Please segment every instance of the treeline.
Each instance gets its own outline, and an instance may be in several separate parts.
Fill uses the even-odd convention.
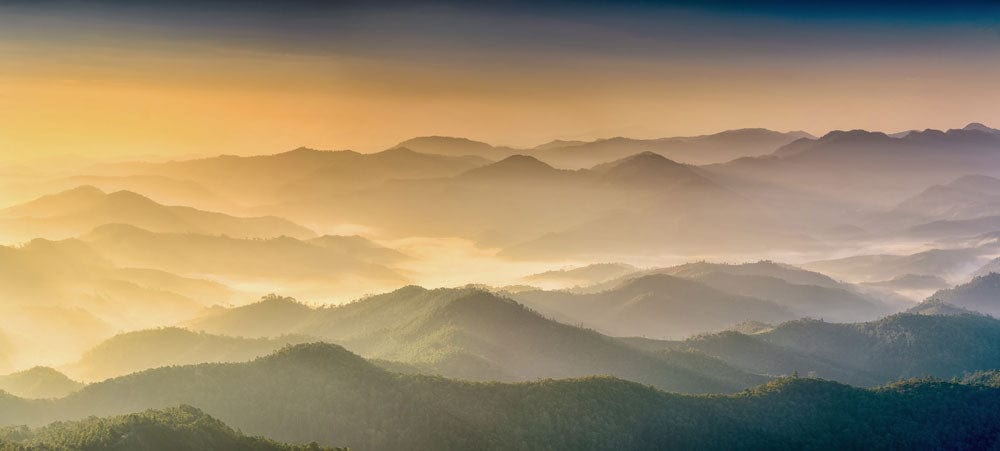
[[[293,443],[311,442],[367,450],[424,449],[743,449],[982,449],[996,446],[1000,428],[1000,389],[986,385],[918,379],[875,389],[863,389],[817,379],[789,377],[734,395],[682,395],[663,392],[648,386],[609,377],[541,381],[513,384],[464,382],[434,377],[389,373],[333,344],[308,344],[291,347],[249,363],[211,364],[155,369],[85,387],[80,392],[56,401],[32,401],[0,396],[0,423],[45,423],[94,415],[111,415],[189,403],[243,431]]]
[[[105,418],[90,417],[79,421],[53,423],[47,426],[34,429],[25,426],[0,428],[0,450],[123,450],[133,451],[156,450],[170,450],[174,451],[195,450],[308,451],[346,451],[346,449],[322,447],[315,443],[300,446],[280,443],[264,438],[246,436],[194,407],[182,406]]]

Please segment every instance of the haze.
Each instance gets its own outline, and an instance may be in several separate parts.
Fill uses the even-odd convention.
[[[0,2],[0,319],[0,449],[534,450],[681,449],[992,449],[1000,447],[1000,86],[1000,7],[994,2],[919,3],[653,2],[176,2],[108,1]]]

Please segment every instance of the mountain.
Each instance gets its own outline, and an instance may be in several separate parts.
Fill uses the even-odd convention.
[[[517,150],[504,147],[495,147],[486,143],[465,138],[438,136],[426,136],[413,138],[397,144],[396,148],[407,148],[422,153],[453,156],[467,156],[471,155],[494,160],[498,160],[509,156]]]
[[[991,260],[982,266],[973,273],[971,277],[976,277],[989,275],[991,273],[1000,273],[1000,257]]]
[[[151,268],[182,274],[223,276],[232,279],[286,281],[310,281],[330,287],[335,284],[351,282],[357,285],[365,281],[394,285],[404,281],[403,277],[387,267],[369,261],[384,260],[387,254],[386,249],[360,240],[329,238],[305,241],[289,237],[265,239],[245,239],[189,233],[157,233],[123,224],[109,224],[97,228],[82,237],[84,241],[121,266]]]
[[[473,169],[461,174],[460,177],[472,183],[498,183],[502,184],[523,182],[536,183],[557,183],[583,174],[572,171],[557,169],[530,156],[520,155],[512,155],[497,162]]]
[[[224,197],[248,206],[319,199],[377,185],[392,179],[447,177],[489,162],[481,158],[458,158],[421,154],[419,147],[403,146],[374,154],[363,154],[351,151],[328,151],[303,148],[271,155],[243,156],[224,155],[208,158],[157,163],[124,163],[98,168],[103,175],[152,175],[193,181]]]
[[[558,148],[561,148],[586,144],[588,141],[574,140],[560,140],[556,139],[548,142],[534,147],[531,150],[536,152]]]
[[[637,267],[622,263],[598,263],[579,267],[541,272],[523,277],[522,280],[530,284],[555,284],[563,286],[569,286],[592,285],[623,276],[637,271]]]
[[[323,166],[302,177],[291,181],[277,188],[275,192],[279,200],[291,202],[301,202],[311,200],[321,201],[336,195],[373,187],[394,179],[423,179],[449,177],[489,164],[492,160],[471,156],[447,156],[422,153],[403,147],[395,148],[372,154],[360,154],[343,162]]]
[[[943,378],[959,377],[969,372],[1000,367],[1000,350],[988,344],[1000,337],[1000,321],[982,315],[970,314],[932,315],[925,312],[898,314],[872,322],[841,324],[805,319],[784,323],[771,330],[750,335],[728,332],[698,336],[682,342],[662,342],[661,348],[697,351],[716,357],[737,368],[768,375],[786,375],[793,370],[856,385],[879,385],[904,378],[928,376]],[[653,344],[644,344],[643,349],[653,348]]]
[[[947,280],[964,276],[980,265],[985,250],[977,248],[957,248],[955,249],[933,249],[908,255],[892,255],[888,254],[870,255],[861,255],[837,259],[818,261],[803,264],[803,268],[824,273],[845,280],[861,282],[877,282],[906,275],[929,276],[941,277]]]
[[[966,315],[981,315],[981,314],[940,300],[931,298],[926,300],[915,306],[907,310],[906,313],[929,315],[945,315],[949,316]]]
[[[592,171],[599,175],[600,182],[615,187],[643,189],[670,190],[680,187],[696,189],[713,190],[722,190],[722,188],[699,174],[691,167],[675,162],[655,153],[647,151],[593,167]]]
[[[24,202],[50,193],[65,191],[84,186],[93,187],[107,193],[121,191],[129,191],[142,194],[162,204],[169,205],[187,205],[201,210],[225,212],[231,214],[238,214],[242,206],[217,194],[199,183],[181,178],[180,179],[157,175],[134,175],[110,176],[81,174],[57,177],[43,180],[35,180],[18,184],[10,188],[21,194]]]
[[[720,252],[760,252],[793,247],[800,249],[813,247],[811,240],[773,220],[769,210],[702,175],[701,170],[671,161],[654,153],[647,152],[595,167],[591,171],[593,196],[581,199],[577,203],[568,203],[565,195],[557,208],[563,208],[567,205],[586,205],[591,208],[604,204],[603,209],[594,211],[590,220],[554,226],[539,236],[505,247],[500,255],[508,258],[521,260],[592,259],[620,258],[624,255],[645,256],[668,254],[690,254]]]
[[[539,381],[517,384],[476,384],[432,377],[391,374],[332,344],[298,345],[248,363],[209,364],[157,369],[88,386],[76,394],[50,403],[0,396],[0,424],[21,423],[37,424],[92,415],[113,415],[173,405],[198,405],[202,411],[243,431],[293,442],[313,441],[361,450],[402,449],[500,449],[545,447],[555,449],[724,449],[821,448],[854,449],[878,447],[903,448],[919,447],[973,449],[992,442],[1000,432],[1000,415],[995,408],[1000,399],[1000,390],[984,384],[967,385],[929,380],[909,381],[869,391],[822,380],[792,377],[729,396],[689,396],[665,393],[644,385],[608,378]],[[180,439],[215,423],[205,420],[183,428],[184,435],[165,434]]]
[[[801,138],[812,138],[805,132],[792,132],[784,133],[763,129],[741,129],[726,131],[709,135],[652,139],[637,139],[618,137],[583,143],[554,145],[534,149],[532,154],[540,159],[558,167],[571,168],[583,168],[618,159],[642,152],[651,152],[673,160],[696,165],[726,162],[737,158],[767,154],[784,145]]]
[[[965,130],[971,130],[985,132],[995,134],[1000,134],[1000,130],[992,128],[980,123],[971,123],[962,128]]]
[[[277,337],[292,331],[314,315],[314,308],[299,302],[292,298],[270,294],[263,297],[257,302],[242,306],[229,308],[220,306],[215,306],[193,319],[183,324],[187,327],[196,330],[202,330],[229,335],[255,337]]]
[[[287,236],[310,238],[316,236],[310,230],[284,219],[269,216],[245,218],[198,210],[190,207],[161,205],[146,197],[129,191],[119,191],[107,194],[93,187],[84,186],[56,194],[45,196],[30,202],[5,209],[0,212],[0,231],[12,238],[28,239],[40,237],[59,239],[77,236],[101,225],[112,223],[122,223],[158,232],[171,233],[200,233],[249,238],[261,238]]]
[[[84,385],[69,378],[65,375],[54,369],[46,367],[34,367],[30,369],[6,375],[0,377],[0,391],[6,392],[18,397],[35,399],[54,398],[60,398],[80,389]]]
[[[66,367],[66,371],[85,381],[97,381],[158,367],[199,363],[247,361],[273,352],[285,346],[310,341],[309,337],[284,335],[274,338],[249,338],[215,335],[173,327],[123,333],[108,339],[84,353],[79,361]]]
[[[983,175],[965,175],[946,184],[931,186],[917,195],[907,199],[896,206],[892,214],[905,214],[919,218],[925,222],[951,220],[965,220],[1000,215],[1000,179]]]
[[[112,450],[126,449],[135,451],[156,450],[206,450],[241,449],[285,451],[310,450],[335,450],[316,446],[295,446],[282,444],[258,437],[248,437],[194,407],[183,405],[179,407],[152,410],[107,418],[90,417],[79,421],[54,423],[37,429],[9,428],[0,431],[0,449],[67,449]]]
[[[1000,163],[1000,135],[977,130],[952,129],[947,131],[929,130],[911,132],[902,137],[891,137],[882,133],[862,130],[833,131],[817,139],[798,140],[764,157],[738,159],[724,164],[707,166],[706,170],[721,176],[787,187],[864,205],[882,207],[896,204],[931,184],[943,184],[957,177],[995,167]]]
[[[948,289],[941,290],[932,295],[931,298],[963,308],[995,316],[1000,316],[1000,273],[990,273],[983,276],[977,276],[967,283]]]
[[[5,318],[4,329],[16,352],[18,367],[58,364],[77,357],[83,350],[112,335],[117,330],[149,327],[176,322],[190,317],[211,303],[227,302],[234,293],[217,283],[183,277],[151,269],[122,269],[86,243],[75,239],[56,241],[37,239],[19,247],[0,247],[0,314]]]
[[[477,289],[445,289],[429,290],[411,286],[393,292],[361,299],[341,306],[314,309],[297,323],[281,332],[306,335],[337,343],[368,358],[392,360],[428,368],[446,376],[477,380],[505,380],[509,381],[608,374],[676,391],[691,392],[713,392],[738,390],[761,380],[755,376],[730,369],[700,355],[657,356],[635,350],[597,332],[554,322],[511,300]],[[296,321],[274,315],[279,306],[272,300],[269,305],[236,308],[189,322],[189,327],[211,333],[241,336],[260,336],[256,324],[278,321],[293,325]],[[300,307],[286,304],[282,308],[297,319],[304,313]],[[268,311],[269,317],[258,316]],[[712,368],[709,374],[703,368]]]
[[[835,321],[860,321],[874,319],[891,312],[894,308],[880,299],[864,293],[855,286],[838,282],[823,274],[771,261],[759,261],[740,264],[728,264],[697,262],[664,268],[657,268],[635,272],[594,286],[575,289],[574,292],[591,293],[611,289],[637,277],[659,274],[674,276],[692,280],[729,294],[766,300],[784,307],[795,317],[815,317]]]
[[[790,284],[814,286],[833,289],[844,289],[849,287],[822,273],[811,271],[794,266],[768,260],[760,260],[760,261],[737,264],[712,263],[703,261],[648,271],[681,277],[697,279],[717,273],[724,273],[742,276],[768,277],[782,280]]]
[[[659,338],[680,338],[710,330],[720,330],[744,320],[754,320],[766,322],[779,322],[795,318],[794,313],[785,307],[766,300],[726,293],[691,280],[660,274],[654,274],[633,279],[611,290],[589,294],[576,294],[559,291],[526,291],[515,294],[515,298],[529,306],[566,323],[581,324],[615,336],[645,336]]]

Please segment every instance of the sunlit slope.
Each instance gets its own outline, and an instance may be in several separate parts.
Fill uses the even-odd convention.
[[[307,310],[273,298],[260,304],[223,311],[214,311],[205,317],[188,323],[189,327],[214,333],[242,336],[253,336],[278,329],[266,325],[273,321],[290,327],[280,332],[309,335],[340,344],[366,357],[411,363],[447,376],[480,380],[517,380],[609,374],[675,391],[692,392],[724,392],[737,390],[762,381],[760,377],[728,367],[713,359],[697,354],[656,355],[633,349],[597,332],[552,321],[508,299],[475,289],[448,289],[428,290],[418,287],[407,287],[394,292],[363,299],[342,306]]]
[[[73,422],[61,422],[30,430],[19,428],[0,429],[0,449],[68,449],[113,450],[124,449],[138,451],[168,449],[172,450],[237,449],[267,451],[322,450],[334,450],[329,448],[314,446],[297,446],[278,443],[265,438],[247,436],[191,406],[174,407],[104,418],[93,417]]]
[[[40,237],[59,239],[77,236],[101,225],[112,223],[122,223],[158,232],[223,234],[236,237],[265,238],[285,235],[310,239],[316,235],[306,228],[281,218],[271,216],[255,217],[238,217],[181,206],[168,206],[160,204],[140,194],[128,191],[118,191],[108,194],[88,185],[42,197],[30,202],[10,207],[0,211],[0,235],[10,243]]]

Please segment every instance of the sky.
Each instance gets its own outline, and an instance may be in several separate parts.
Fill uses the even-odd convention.
[[[820,135],[834,129],[900,130],[960,127],[971,121],[1000,125],[1000,2],[884,2],[874,8],[861,2],[490,2],[203,1],[199,2],[0,1],[0,156],[4,162],[47,161],[69,158],[132,158],[275,153],[299,147],[377,151],[417,135],[462,136],[499,145],[532,146],[554,139],[591,139],[616,136],[651,137],[694,135],[747,127],[805,131]]]

